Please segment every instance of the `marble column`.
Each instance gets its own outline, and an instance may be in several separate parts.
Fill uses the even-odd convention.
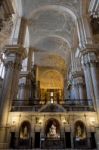
[[[19,75],[21,67],[21,62],[24,50],[24,49],[17,46],[10,46],[8,47],[7,47],[5,52],[6,56],[5,67],[5,75],[2,88],[1,102],[0,113],[0,124],[1,128],[0,133],[1,131],[0,136],[2,133],[2,137],[0,137],[0,142],[4,142],[6,137],[6,128],[9,115],[9,113],[11,109],[12,100],[16,97],[18,86]]]

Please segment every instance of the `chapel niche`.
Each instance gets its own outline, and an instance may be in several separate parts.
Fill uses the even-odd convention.
[[[78,120],[75,124],[74,131],[74,142],[75,148],[86,148],[87,146],[87,137],[86,128],[83,122],[79,121]]]
[[[21,125],[20,129],[19,138],[23,140],[26,140],[30,138],[31,126],[29,122],[28,121],[24,121]]]
[[[53,140],[54,139],[59,139],[60,137],[60,126],[59,122],[55,119],[52,118],[48,120],[45,128],[45,132],[46,138]]]

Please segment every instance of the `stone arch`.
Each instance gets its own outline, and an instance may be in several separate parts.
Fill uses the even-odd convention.
[[[77,15],[76,11],[75,13],[73,9],[72,11],[71,8],[66,7],[58,5],[47,5],[40,7],[32,11],[30,15],[29,13],[29,18],[33,17],[33,15],[36,15],[34,14],[40,11],[51,10],[57,10],[60,11],[58,10],[63,11],[70,14],[75,21],[77,16]]]
[[[45,81],[43,84],[43,80],[44,82],[46,78],[46,81],[48,78],[48,82],[47,83],[49,88],[51,88],[60,87],[62,90],[64,82],[63,81],[63,76],[59,71],[55,70],[47,69],[49,70],[47,70],[41,74],[40,79],[41,83],[42,84],[44,85]],[[59,80],[59,83],[56,82]],[[45,77],[45,78],[44,79],[44,77]],[[52,79],[51,80],[51,78],[52,78]],[[55,78],[56,78],[56,79],[55,80]],[[42,86],[43,85],[41,85],[41,86]]]
[[[69,62],[70,64],[71,52],[71,43],[68,38],[63,37],[59,35],[54,35],[54,34],[52,35],[45,35],[40,37],[36,40],[35,41],[33,47],[33,49],[35,49],[35,56],[37,56],[37,58],[40,58],[39,60],[41,60],[42,59],[42,62],[44,62],[44,59],[41,58],[45,57],[47,56],[47,53],[50,57],[53,53],[54,57],[56,54],[57,58],[59,55],[60,59],[61,60],[63,59],[66,65],[68,66]],[[39,59],[35,59],[35,63],[42,63],[38,62],[38,60]],[[58,65],[57,62],[55,66]],[[59,60],[60,64],[61,64],[61,61],[60,61]],[[41,54],[40,57],[39,56],[39,54]],[[38,53],[36,53],[37,50]],[[44,56],[43,54],[44,52]],[[50,60],[51,62],[51,59]]]
[[[41,37],[43,38],[38,38],[38,39],[35,44],[39,43],[41,40],[45,40],[47,38],[54,38],[52,37],[60,39],[67,44],[69,49],[71,48],[71,44],[69,40],[66,38],[60,35],[52,34],[54,35],[50,34],[52,35],[46,35]],[[34,46],[35,46],[35,45],[34,44]]]

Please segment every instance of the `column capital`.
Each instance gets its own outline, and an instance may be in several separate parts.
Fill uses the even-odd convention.
[[[97,53],[97,52],[99,49],[99,44],[83,44],[82,48],[81,46],[80,48],[80,52],[79,50],[80,54],[80,57],[85,54],[91,52]]]
[[[84,83],[84,76],[82,71],[76,72],[77,71],[73,72],[72,73],[72,77],[74,85],[83,85]]]
[[[83,71],[73,71],[75,72],[71,72],[72,78],[84,77],[83,76]]]
[[[25,56],[25,49],[24,48],[19,46],[20,45],[8,45],[5,47],[5,51],[4,52],[7,58],[6,58],[4,63],[5,63],[6,70],[8,68],[21,69],[21,62],[23,58],[24,60]]]
[[[27,56],[27,53],[25,48],[19,45],[8,45],[5,47],[5,51],[4,51],[6,55],[13,54],[15,54],[19,56],[23,59]]]
[[[84,79],[83,77],[76,77],[78,78],[74,78],[74,84],[77,85],[84,85],[85,84]]]
[[[87,65],[97,64],[99,62],[95,52],[90,52],[92,51],[88,52],[82,55],[81,60],[82,65],[86,66]]]

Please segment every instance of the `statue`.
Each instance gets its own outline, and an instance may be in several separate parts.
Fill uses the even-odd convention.
[[[79,124],[76,129],[76,141],[84,140],[86,137],[85,129],[84,132]]]
[[[53,123],[49,129],[49,131],[47,135],[48,138],[60,138],[60,136],[56,131],[56,127]]]
[[[26,125],[20,133],[20,138],[23,139],[28,139],[29,137],[28,129]]]

